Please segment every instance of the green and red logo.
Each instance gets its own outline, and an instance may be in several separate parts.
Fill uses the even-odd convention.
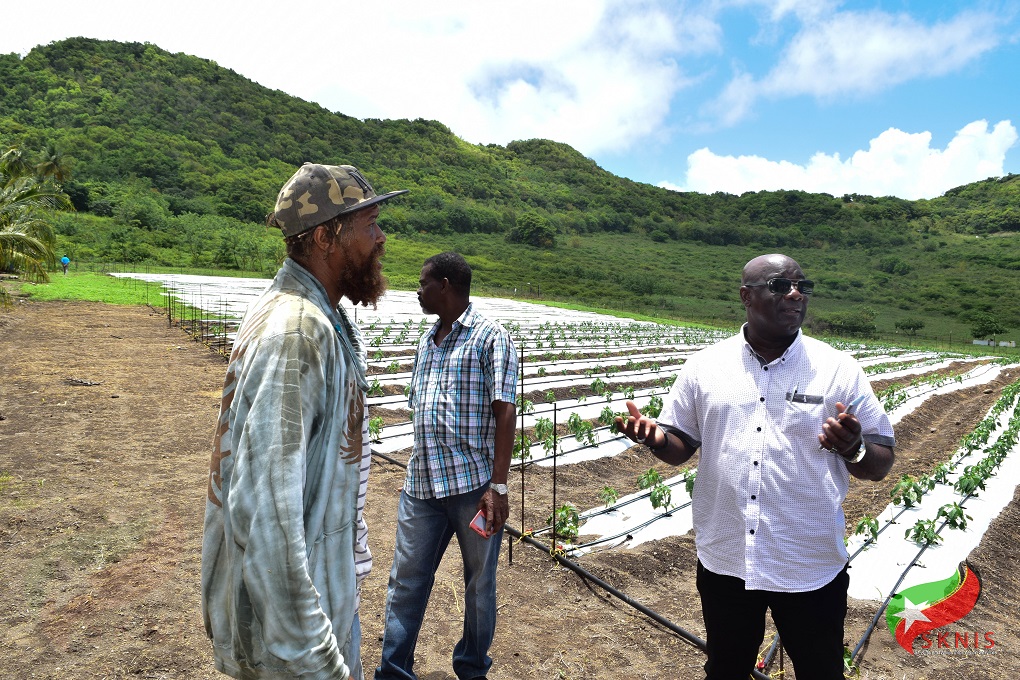
[[[977,602],[981,591],[981,583],[978,575],[967,563],[961,563],[953,574],[944,580],[916,585],[892,596],[886,615],[888,627],[898,643],[907,651],[914,655],[914,642],[918,637],[922,637],[922,648],[929,649],[936,643],[938,647],[950,646],[945,641],[947,633],[930,636],[929,632],[960,620],[972,610]],[[994,645],[990,632],[984,635],[983,646],[989,648]],[[978,634],[974,633],[973,648],[978,648]],[[969,643],[970,633],[964,633],[962,639]],[[957,633],[955,638],[961,638],[961,634]]]

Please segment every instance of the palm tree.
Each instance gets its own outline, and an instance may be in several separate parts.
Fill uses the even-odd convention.
[[[27,175],[31,173],[32,169],[20,148],[16,147],[10,147],[0,155],[0,172],[12,177],[18,177]]]
[[[59,184],[63,184],[70,176],[70,172],[63,154],[59,152],[54,144],[48,143],[43,151],[41,161],[35,167],[36,175],[41,178],[51,177]]]
[[[17,272],[30,281],[39,282],[48,281],[47,267],[54,264],[55,235],[47,213],[52,209],[71,209],[70,199],[50,181],[33,174],[20,149],[12,147],[0,156],[0,272]],[[0,286],[0,307],[9,306],[11,302],[9,293]]]

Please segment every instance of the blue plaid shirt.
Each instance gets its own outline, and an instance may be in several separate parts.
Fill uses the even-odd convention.
[[[420,339],[413,366],[409,403],[413,412],[414,444],[403,489],[412,497],[421,499],[442,498],[475,490],[490,480],[492,474],[496,430],[492,407],[494,401],[514,403],[517,385],[518,361],[513,342],[508,332],[500,325],[483,317],[469,304],[466,310],[453,324],[450,333],[438,347],[432,342],[440,321]]]

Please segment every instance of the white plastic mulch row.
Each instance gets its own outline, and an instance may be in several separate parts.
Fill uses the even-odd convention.
[[[862,599],[883,599],[919,548],[902,534],[919,519],[933,518],[944,504],[960,500],[950,485],[939,485],[879,536],[878,542],[855,558],[851,572],[851,596]],[[1008,455],[996,475],[986,481],[987,489],[965,503],[965,512],[972,517],[966,530],[944,530],[942,544],[928,548],[922,559],[924,569],[914,569],[899,588],[947,577],[976,545],[994,517],[1011,500],[1020,471],[1020,455]],[[691,512],[682,474],[664,481],[672,486],[672,503],[675,509],[667,515],[652,508],[645,491],[623,497],[609,513],[595,507],[582,515],[589,516],[580,532],[586,536],[624,536],[606,544],[634,546],[647,541],[687,533],[692,527]],[[486,315],[514,326],[524,339],[526,352],[584,351],[585,341],[565,337],[557,331],[565,325],[589,323],[626,328],[639,322],[593,313],[557,309],[520,301],[474,297],[475,305]],[[120,274],[129,277],[165,283],[174,295],[188,304],[216,315],[239,317],[250,302],[262,292],[270,280],[174,275]],[[363,328],[372,324],[404,324],[408,329],[402,347],[413,348],[423,315],[414,292],[389,291],[374,310],[361,307],[349,310]],[[915,365],[884,374],[872,374],[872,381],[927,372],[951,362],[938,353],[909,351],[892,357],[881,349],[847,348],[858,354],[863,365],[912,361]],[[1003,369],[996,364],[971,370],[963,380],[934,388],[924,385],[908,388],[909,399],[889,414],[894,424],[929,397],[989,382]],[[565,465],[599,457],[616,455],[632,445],[622,437],[609,438],[607,429],[598,429],[599,447],[587,447],[570,437],[561,439],[561,449],[569,452],[556,457],[556,464]],[[564,399],[557,403],[557,420],[562,423],[574,412],[586,420],[597,417],[607,401],[592,396],[585,402]],[[383,443],[372,444],[375,451],[392,452],[412,445],[410,423],[385,427]],[[681,337],[698,339],[682,347],[683,354],[721,338],[725,333],[681,333]],[[548,381],[529,378],[530,386],[546,388],[577,384],[574,378],[547,376]],[[373,405],[406,409],[406,397],[400,395],[371,399]],[[606,341],[604,349],[630,345],[641,333],[621,331],[621,338]],[[646,333],[646,344],[673,342],[676,336],[667,330],[660,335]],[[540,465],[552,465],[540,443],[532,446],[532,458]],[[644,404],[656,390],[639,390],[635,396],[640,405]],[[389,335],[394,342],[403,329],[392,330],[381,342],[392,352]],[[533,426],[537,417],[550,417],[542,411],[525,417],[525,426]],[[676,371],[674,365],[658,373],[648,370],[646,380]],[[850,540],[851,554],[863,539],[857,537]],[[618,395],[611,408],[622,411],[622,402]],[[374,329],[366,334],[372,338],[383,333]],[[628,499],[644,495],[638,502],[624,504]],[[888,507],[884,516],[900,509]],[[640,355],[640,338],[634,353]],[[590,364],[609,365],[609,360]],[[1004,413],[999,423],[1009,421]],[[393,381],[407,380],[402,374]]]
[[[114,273],[116,277],[133,278],[162,284],[176,297],[187,304],[216,314],[226,309],[239,318],[248,306],[270,283],[270,279],[237,278],[209,276],[170,274]],[[472,297],[473,302],[485,314],[491,318],[503,320],[527,320],[532,323],[592,322],[625,325],[647,323],[590,312],[560,309],[521,301],[482,297]],[[418,322],[423,316],[415,291],[386,291],[377,308],[355,307],[345,299],[343,305],[360,324]]]
[[[858,555],[851,564],[849,595],[859,599],[884,600],[893,590],[902,591],[914,585],[945,579],[952,575],[959,564],[978,544],[991,523],[1012,499],[1020,473],[1020,453],[1015,446],[994,474],[985,481],[986,488],[963,503],[964,512],[971,517],[965,529],[944,528],[941,533],[942,543],[930,545],[918,561],[917,567],[910,570],[901,584],[897,587],[896,582],[921,549],[914,541],[904,538],[904,533],[912,528],[917,521],[937,519],[938,510],[947,504],[962,502],[962,497],[953,487],[965,467],[977,463],[985,457],[983,450],[977,450],[963,460],[949,476],[947,484],[938,484],[924,495],[918,505],[908,509],[890,504],[877,518],[881,525],[899,512],[903,511],[895,523],[885,529],[874,543]],[[1007,427],[1016,406],[998,415],[999,426],[990,434],[987,446],[993,444]],[[848,543],[848,551],[852,554],[865,543],[865,536],[852,535]],[[936,529],[943,521],[936,520]]]

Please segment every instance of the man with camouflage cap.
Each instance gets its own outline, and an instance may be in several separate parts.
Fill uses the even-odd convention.
[[[213,643],[216,669],[237,678],[362,678],[358,585],[372,565],[361,513],[367,483],[366,352],[360,332],[340,305],[342,296],[357,304],[374,304],[386,289],[380,260],[386,238],[376,223],[380,203],[405,191],[378,195],[355,167],[304,164],[282,188],[267,222],[283,231],[288,256],[268,289],[250,306],[238,330],[227,371],[214,440],[206,506],[202,560],[202,603],[206,630]]]

